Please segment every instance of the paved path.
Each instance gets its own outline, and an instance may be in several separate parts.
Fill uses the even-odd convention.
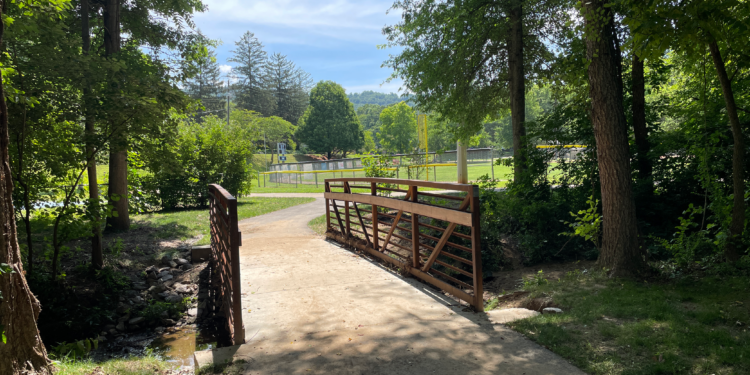
[[[568,374],[583,374],[561,358],[498,323],[497,316],[470,312],[434,289],[412,279],[401,277],[372,262],[323,239],[308,228],[307,223],[324,212],[324,200],[318,199],[311,203],[297,206],[239,222],[244,245],[241,249],[243,312],[247,343],[239,346],[196,353],[196,364],[203,365],[212,361],[222,363],[231,358],[246,360],[244,374]]]

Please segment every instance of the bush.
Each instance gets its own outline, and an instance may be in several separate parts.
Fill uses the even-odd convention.
[[[249,193],[253,172],[250,164],[252,156],[253,145],[247,130],[237,126],[228,126],[220,119],[214,116],[208,116],[201,123],[193,122],[185,122],[180,127],[175,141],[149,156],[147,164],[154,175],[144,184],[158,195],[162,208],[191,207],[202,207],[208,204],[207,184],[217,183],[236,196]]]

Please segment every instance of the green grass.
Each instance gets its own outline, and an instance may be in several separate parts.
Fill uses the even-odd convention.
[[[558,315],[542,315],[508,324],[514,329],[564,357],[588,373],[598,374],[750,374],[750,335],[746,328],[750,322],[748,286],[750,282],[748,277],[705,278],[667,283],[653,283],[617,280],[571,272],[559,282],[553,282],[533,287],[534,294],[550,296],[565,312]]]
[[[324,214],[308,222],[308,227],[309,227],[315,232],[320,235],[325,235],[326,229],[326,215]]]
[[[63,360],[53,362],[56,369],[55,375],[97,375],[102,374],[133,375],[152,375],[168,369],[173,369],[177,365],[163,361],[158,357],[149,355],[150,356],[111,359],[106,361],[99,362],[95,362],[91,360]]]
[[[154,237],[166,239],[177,238],[183,240],[194,238],[199,235],[203,236],[196,244],[209,244],[209,212],[206,208],[198,210],[184,210],[169,212],[159,212],[133,216],[133,227],[146,226],[157,228]],[[315,198],[238,198],[238,219],[240,220],[261,215],[301,204],[312,202]]]

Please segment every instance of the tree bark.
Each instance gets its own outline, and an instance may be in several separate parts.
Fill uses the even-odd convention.
[[[83,106],[85,118],[86,148],[87,157],[90,161],[87,168],[89,184],[89,201],[92,217],[92,235],[91,239],[92,253],[91,264],[93,269],[101,269],[103,265],[102,242],[99,209],[99,194],[97,176],[97,168],[96,161],[94,157],[95,149],[95,140],[96,132],[93,114],[90,108],[91,100],[91,90],[87,84],[83,91]],[[89,5],[88,0],[81,0],[81,22],[82,28],[81,33],[83,54],[88,56],[90,48]]]
[[[127,136],[124,123],[121,129],[114,129],[110,146],[109,175],[108,197],[109,203],[113,208],[113,215],[107,218],[107,229],[122,231],[128,230],[130,226],[128,199],[127,153],[128,151]],[[106,0],[103,14],[104,24],[104,40],[105,52],[108,57],[120,52],[120,0]]]
[[[638,179],[644,183],[652,184],[651,178],[652,174],[652,166],[648,154],[650,150],[650,144],[648,138],[648,131],[646,122],[645,101],[645,88],[644,61],[639,58],[636,54],[633,54],[632,71],[632,78],[633,82],[632,93],[633,98],[632,111],[634,135],[637,151]]]
[[[508,42],[509,71],[510,79],[509,85],[510,93],[511,120],[513,136],[514,162],[514,181],[520,181],[526,168],[527,150],[526,151],[525,106],[525,77],[523,55],[523,10],[520,0],[510,9],[509,14],[511,26]]]
[[[601,252],[598,261],[599,266],[609,269],[613,277],[629,276],[643,268],[644,261],[639,250],[635,206],[632,194],[627,133],[627,124],[624,112],[622,86],[618,79],[619,49],[615,48],[614,18],[610,8],[605,6],[608,0],[591,0],[584,3],[583,10],[586,26],[587,57],[590,62],[588,70],[591,105],[591,119],[595,135],[601,187],[603,222],[603,232]]]
[[[744,229],[745,215],[744,190],[745,147],[741,124],[740,125],[736,104],[730,80],[727,74],[725,66],[720,50],[716,41],[712,40],[709,44],[710,52],[720,81],[733,136],[734,142],[732,163],[733,187],[733,192],[734,196],[733,200],[732,217],[730,225],[730,234],[732,238],[728,241],[725,250],[725,257],[730,261],[734,262],[740,260],[740,255],[735,242],[742,233]]]
[[[8,117],[1,77],[0,75],[0,161],[2,165],[0,169],[0,226],[2,230],[2,238],[0,238],[0,263],[7,263],[14,272],[10,274],[0,274],[0,292],[2,296],[0,303],[0,322],[4,329],[8,342],[4,345],[0,339],[0,374],[17,374],[29,372],[44,374],[52,374],[52,369],[36,325],[36,321],[41,310],[39,303],[30,290],[26,281],[17,236],[17,231],[12,199],[12,191],[13,187],[9,161],[9,140]],[[7,0],[3,0],[0,14],[0,45],[2,41],[4,26],[1,12],[7,10]]]

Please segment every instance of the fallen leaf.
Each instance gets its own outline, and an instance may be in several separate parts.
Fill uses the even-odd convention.
[[[349,338],[349,341],[352,341],[352,338]]]

